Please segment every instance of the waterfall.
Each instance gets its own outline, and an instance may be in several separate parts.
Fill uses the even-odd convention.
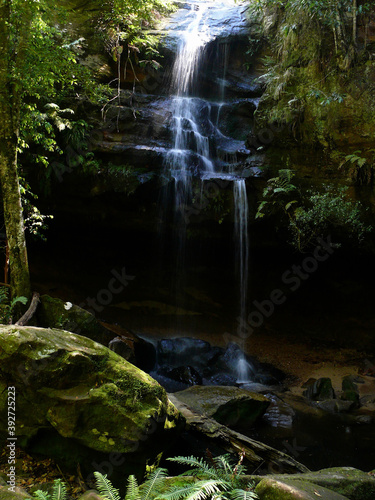
[[[227,42],[220,45],[218,57],[217,88],[213,89],[213,94],[219,102],[208,102],[198,95],[197,84],[199,80],[198,69],[205,49],[212,36],[205,22],[205,15],[211,9],[215,9],[215,15],[223,6],[212,1],[202,1],[191,4],[187,22],[184,24],[172,73],[171,84],[172,97],[170,110],[171,114],[172,148],[166,153],[165,164],[165,175],[173,181],[175,214],[174,227],[178,237],[175,273],[176,295],[183,290],[187,222],[184,216],[186,210],[192,202],[193,192],[192,181],[195,176],[201,181],[201,199],[203,199],[203,189],[205,180],[226,179],[233,184],[233,191],[235,211],[235,233],[237,261],[236,271],[240,290],[240,317],[246,321],[246,306],[248,282],[248,258],[249,252],[248,229],[248,206],[245,180],[238,177],[234,172],[234,166],[237,162],[237,151],[242,143],[223,134],[219,127],[220,114],[224,105],[225,91],[225,80],[230,57],[230,48]],[[243,361],[240,378],[246,378],[246,360]],[[221,144],[221,149],[217,147],[217,143]]]
[[[167,153],[166,162],[166,167],[175,182],[176,209],[183,215],[183,211],[191,196],[191,186],[192,166],[197,167],[200,172],[214,172],[214,167],[210,158],[209,139],[202,131],[198,120],[201,103],[199,99],[192,97],[197,76],[198,63],[203,49],[209,39],[208,29],[204,23],[204,14],[208,8],[208,4],[201,4],[191,5],[193,18],[181,39],[172,73],[172,90],[174,94],[171,110],[172,116],[173,148]]]
[[[235,215],[235,233],[236,259],[237,275],[239,276],[240,290],[240,312],[241,324],[245,323],[247,317],[246,308],[248,285],[248,262],[249,252],[248,229],[248,205],[245,180],[241,179],[239,180],[234,180],[233,184]]]
[[[240,323],[241,327],[246,324],[247,316],[248,271],[249,249],[248,226],[248,205],[245,180],[240,179],[233,182],[234,203],[235,211],[235,223],[236,273],[239,278]],[[252,378],[253,370],[251,365],[246,359],[243,353],[245,346],[244,340],[241,340],[240,345],[241,351],[237,363],[237,383],[248,383]]]

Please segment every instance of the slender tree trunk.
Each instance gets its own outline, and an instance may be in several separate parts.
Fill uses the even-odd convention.
[[[357,38],[357,0],[353,0],[352,7],[352,14],[353,28],[353,32],[352,36],[353,38],[353,44],[354,48],[356,46]]]
[[[336,27],[337,39],[339,43],[340,51],[341,49],[344,53],[345,48],[345,44],[343,32],[343,26],[338,8],[337,8],[335,13],[336,19]]]
[[[333,27],[333,33],[335,48],[335,53],[337,56],[338,52],[338,45],[337,40],[336,29],[337,28]]]
[[[12,51],[10,35],[11,17],[11,0],[0,0],[0,181],[4,213],[4,218],[9,250],[9,259],[11,275],[11,284],[12,296],[25,296],[30,298],[31,294],[29,273],[20,190],[17,167],[17,150],[19,126],[20,93],[13,84],[11,72],[11,61]],[[15,58],[20,56],[19,51]]]
[[[10,282],[13,297],[20,296],[25,296],[29,298],[31,294],[28,263],[20,192],[17,168],[17,137],[4,137],[0,125],[0,180],[2,193],[5,225],[9,249]],[[0,120],[3,120],[3,110],[0,104]]]

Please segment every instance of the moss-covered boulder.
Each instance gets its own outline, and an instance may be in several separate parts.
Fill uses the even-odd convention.
[[[343,378],[342,383],[342,391],[341,399],[346,401],[350,401],[354,402],[358,407],[359,405],[359,394],[358,387],[355,381],[355,377],[351,376],[353,375],[348,375]]]
[[[289,480],[278,480],[271,477],[266,477],[259,483],[255,489],[255,491],[258,495],[260,500],[316,500],[317,498],[321,498],[325,500],[347,500],[349,498],[323,487],[308,482]]]
[[[315,487],[322,487],[352,500],[371,500],[375,498],[375,478],[373,475],[351,467],[337,467],[333,468],[329,468],[318,471],[291,475],[289,474],[266,476],[273,481],[280,482],[291,485],[290,480],[295,485],[302,489],[307,483],[311,483]],[[265,479],[261,476],[253,476],[250,478],[259,484]],[[268,491],[268,485],[266,488],[265,483],[258,490]]]
[[[335,395],[330,378],[324,377],[319,379],[308,385],[307,389],[303,393],[304,396],[311,400],[318,401],[330,400],[335,398]]]
[[[221,386],[194,386],[185,390],[174,394],[178,399],[195,410],[209,417],[226,426],[237,428],[250,428],[266,411],[270,403],[268,399],[262,395],[235,387]]]
[[[105,327],[96,319],[94,315],[82,308],[69,302],[66,302],[58,298],[54,298],[43,294],[40,298],[40,303],[37,310],[38,325],[47,328],[56,328],[65,330],[82,335],[102,344],[107,346],[115,334]]]
[[[26,500],[31,499],[31,496],[23,489],[18,487],[14,487],[14,491],[8,488],[10,487],[6,486],[0,486],[0,500]]]
[[[145,457],[151,458],[162,451],[168,443],[172,442],[183,422],[179,413],[169,401],[163,388],[149,376],[107,348],[87,338],[62,330],[31,327],[1,326],[0,331],[0,415],[0,437],[7,437],[7,422],[5,418],[7,401],[7,386],[15,386],[17,395],[17,430],[18,444],[58,458],[60,452],[69,463],[70,454],[75,454],[71,464],[83,461],[83,456],[90,461],[97,453],[107,457],[114,454],[119,456],[124,455],[128,464],[135,463],[140,464]]]

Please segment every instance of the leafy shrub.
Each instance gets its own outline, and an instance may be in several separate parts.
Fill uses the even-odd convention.
[[[10,324],[12,321],[12,317],[16,304],[21,303],[25,306],[28,300],[25,296],[16,297],[10,301],[9,296],[9,289],[4,286],[0,286],[0,324]]]
[[[365,236],[372,228],[363,222],[363,210],[361,204],[348,198],[347,193],[347,187],[335,188],[330,185],[323,185],[323,191],[308,190],[304,193],[291,182],[294,175],[291,170],[279,170],[279,176],[268,180],[267,186],[263,192],[264,199],[259,205],[256,218],[260,218],[272,214],[278,215],[285,225],[292,238],[290,242],[298,251],[303,252],[316,245],[316,239],[333,233],[337,238],[349,238],[361,244]],[[335,245],[340,246],[340,242]]]

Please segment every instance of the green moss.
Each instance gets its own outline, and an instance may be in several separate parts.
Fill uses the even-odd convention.
[[[280,483],[293,486],[307,492],[311,490],[311,484],[314,488],[322,487],[327,491],[336,493],[352,500],[372,500],[375,496],[375,478],[369,474],[354,468],[348,467],[338,467],[334,468],[323,469],[319,471],[302,474],[286,475],[274,475],[265,477],[257,476],[251,477],[251,480],[258,484],[263,483],[259,488],[259,493],[264,492],[265,499],[273,499],[272,495],[280,494],[282,499],[282,493],[278,490]]]
[[[256,113],[256,132],[265,128],[270,130],[270,125],[276,122],[280,125],[280,131],[273,138],[273,143],[283,147],[289,147],[297,140],[302,143],[323,148],[346,147],[366,143],[370,148],[375,131],[375,105],[373,97],[375,89],[375,62],[358,58],[354,64],[343,67],[339,56],[335,54],[334,41],[331,30],[323,23],[318,21],[319,16],[312,16],[302,1],[298,8],[295,2],[289,2],[281,9],[274,9],[274,28],[269,30],[269,11],[263,10],[263,35],[269,41],[268,54],[264,61],[266,89]]]
[[[24,444],[29,441],[42,429],[55,429],[63,438],[73,439],[90,449],[105,453],[112,452],[129,453],[142,446],[146,435],[148,447],[157,442],[161,431],[175,428],[177,423],[182,421],[175,408],[169,402],[163,388],[148,375],[113,352],[85,337],[59,330],[28,327],[2,327],[0,331],[0,341],[3,347],[1,360],[4,379],[0,378],[0,386],[10,379],[19,386],[17,414],[19,439],[24,438]],[[0,398],[3,407],[7,400]]]

